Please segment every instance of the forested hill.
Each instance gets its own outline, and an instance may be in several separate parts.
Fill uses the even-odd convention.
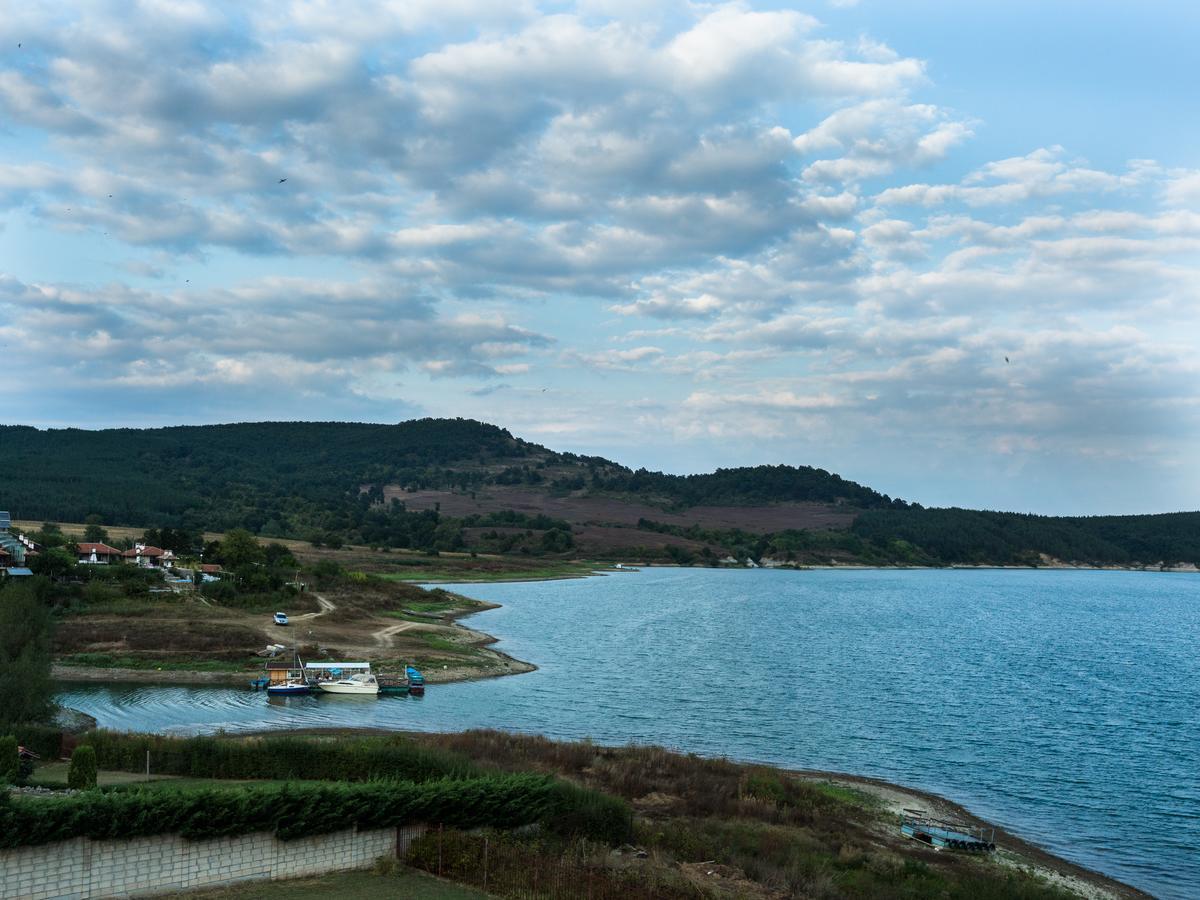
[[[859,508],[889,506],[891,499],[818,468],[777,466],[722,470],[706,475],[678,476],[630,469],[605,459],[557,452],[516,438],[497,426],[465,419],[424,419],[395,424],[274,422],[97,431],[0,426],[0,505],[19,518],[76,521],[95,514],[107,524],[154,525],[221,530],[241,526],[279,536],[300,536],[312,530],[338,531],[354,527],[366,500],[379,502],[383,487],[472,490],[491,485],[524,485],[557,492],[586,491],[644,498],[658,504],[756,504],[780,501],[844,502]]]
[[[559,452],[520,439],[493,425],[462,419],[423,419],[391,425],[348,423],[258,423],[96,431],[0,426],[0,504],[16,518],[206,531],[244,527],[264,536],[354,542],[389,547],[715,562],[720,556],[809,562],[1038,564],[1047,557],[1094,564],[1200,563],[1200,513],[1147,516],[1064,518],[956,509],[923,509],[816,468],[779,465],[722,469],[710,474],[682,476],[631,469],[606,459]]]

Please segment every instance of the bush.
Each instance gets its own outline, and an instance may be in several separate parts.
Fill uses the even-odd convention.
[[[131,786],[122,790],[94,791],[52,799],[19,799],[0,809],[0,848],[47,843],[85,836],[98,841],[175,832],[190,840],[270,831],[283,840],[352,828],[373,829],[423,822],[463,829],[485,827],[510,828],[537,823],[546,825],[573,815],[572,804],[591,802],[580,789],[570,788],[546,776],[521,774],[422,783],[374,782],[367,784],[293,784],[193,790]],[[608,825],[602,817],[596,820],[602,832]]]
[[[449,777],[467,778],[479,775],[479,768],[458,754],[423,748],[405,739],[371,737],[325,741],[286,736],[269,737],[247,740],[234,740],[203,736],[186,738],[93,731],[83,740],[95,749],[101,768],[128,771],[142,771],[148,750],[154,772],[194,777],[244,779],[363,781],[374,779],[399,779],[421,782]]]
[[[88,790],[97,787],[97,773],[96,754],[93,748],[85,744],[78,747],[72,754],[68,774],[68,787],[77,790]]]
[[[0,737],[0,785],[17,783],[20,776],[20,762],[17,738],[11,736]]]

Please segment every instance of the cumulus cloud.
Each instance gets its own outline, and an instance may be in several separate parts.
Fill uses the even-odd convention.
[[[768,444],[796,452],[881,446],[880,434],[926,447],[912,465],[975,446],[1003,458],[1123,459],[1144,442],[1167,467],[1200,432],[1195,372],[1200,246],[1200,175],[1138,158],[1118,167],[1089,164],[1082,149],[1050,146],[966,166],[955,157],[984,130],[977,115],[927,101],[927,64],[873,34],[840,35],[810,14],[738,3],[696,4],[585,0],[578,4],[292,0],[252,4],[19,5],[0,27],[23,51],[0,60],[1,215],[26,246],[61,239],[67,250],[0,262],[0,352],[22,388],[10,411],[26,421],[97,420],[86,395],[110,390],[154,415],[395,418],[417,412],[473,414],[588,449],[630,442],[627,411],[661,426],[660,453],[721,447],[749,462]]]

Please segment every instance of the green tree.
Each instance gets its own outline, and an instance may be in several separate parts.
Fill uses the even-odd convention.
[[[31,535],[34,541],[46,548],[52,548],[64,546],[67,542],[66,536],[62,533],[61,529],[56,523],[46,522],[41,525],[41,530]]]
[[[68,787],[77,790],[87,790],[97,787],[97,769],[95,749],[91,745],[84,744],[77,747],[72,754],[68,774]]]
[[[106,530],[102,527],[103,523],[103,519],[97,514],[92,514],[88,515],[85,519],[84,541],[91,543],[104,543],[108,541],[108,535]]]
[[[238,528],[227,532],[219,547],[219,556],[224,565],[232,569],[264,561],[265,555],[255,536],[246,530]]]
[[[17,723],[37,722],[47,720],[54,710],[54,687],[51,677],[51,654],[52,618],[42,595],[49,583],[40,578],[32,583],[27,580],[0,588],[0,710],[0,728]]]
[[[2,736],[0,740],[0,785],[17,783],[20,775],[20,764],[19,749],[17,739],[12,736]]]
[[[29,566],[34,573],[52,578],[61,578],[68,574],[75,568],[77,558],[65,549],[56,547],[29,558]]]

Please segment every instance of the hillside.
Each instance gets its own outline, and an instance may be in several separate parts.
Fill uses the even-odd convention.
[[[22,520],[100,521],[107,525],[180,529],[193,534],[244,527],[262,536],[428,550],[666,560],[714,564],[723,557],[784,560],[797,563],[952,564],[1037,564],[1047,557],[1090,564],[1200,563],[1200,513],[1147,516],[1064,518],[954,509],[924,509],[810,466],[757,466],[686,476],[634,470],[606,459],[559,452],[517,438],[497,426],[463,419],[425,419],[390,425],[347,423],[259,423],[93,431],[0,426],[0,505]]]

